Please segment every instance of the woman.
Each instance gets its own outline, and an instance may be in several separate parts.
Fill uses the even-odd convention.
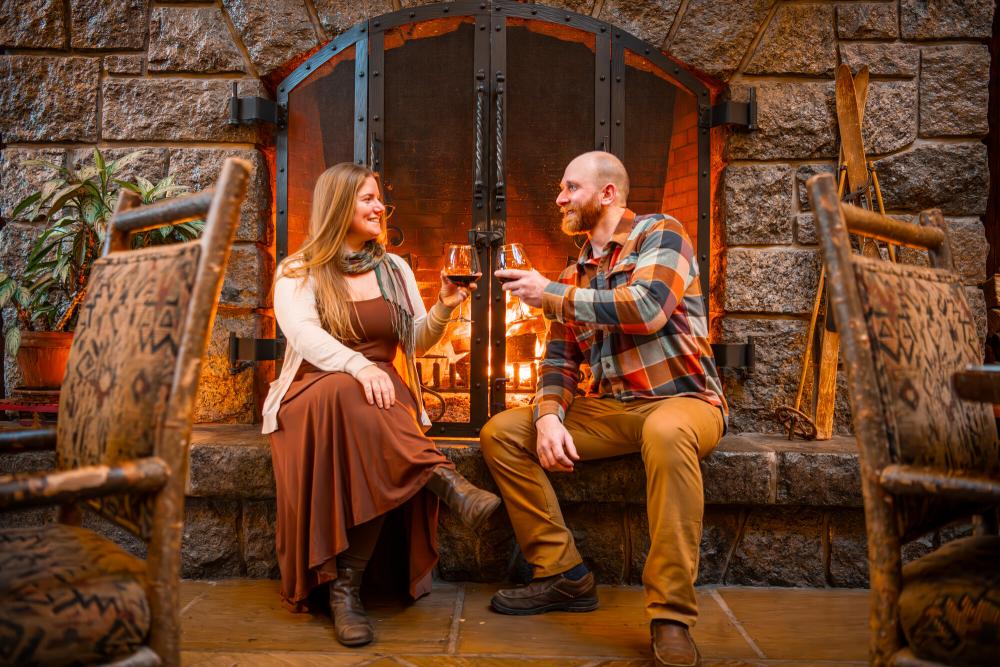
[[[403,505],[408,526],[410,594],[415,598],[430,592],[430,573],[437,560],[436,541],[438,497],[470,527],[479,527],[498,506],[501,499],[468,483],[422,431],[431,424],[422,406],[414,358],[440,339],[452,310],[468,297],[469,291],[447,282],[442,271],[440,295],[429,313],[425,310],[412,271],[400,257],[386,253],[381,240],[384,210],[375,173],[363,167],[343,162],[322,173],[315,186],[309,237],[302,248],[279,266],[274,285],[274,311],[287,342],[283,369],[264,402],[264,433],[270,434],[277,491],[277,546],[283,602],[294,611],[304,611],[310,591],[327,582],[337,639],[347,647],[371,643],[374,631],[360,601],[360,585],[386,513]]]

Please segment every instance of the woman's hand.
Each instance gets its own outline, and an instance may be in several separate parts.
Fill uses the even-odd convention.
[[[389,409],[395,402],[395,391],[393,382],[388,373],[382,370],[375,365],[370,365],[361,370],[356,377],[364,389],[367,401],[370,405],[374,404],[381,408]]]
[[[468,288],[461,287],[449,281],[443,268],[441,274],[441,289],[439,295],[439,299],[443,305],[452,310],[468,298],[471,292],[477,290],[477,284],[473,282],[469,284]]]

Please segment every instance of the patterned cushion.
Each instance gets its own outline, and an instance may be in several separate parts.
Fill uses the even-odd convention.
[[[1000,472],[1000,454],[992,411],[989,406],[959,399],[951,386],[951,375],[971,364],[982,363],[983,354],[972,314],[958,277],[950,272],[855,257],[855,271],[873,351],[875,372],[881,394],[891,457],[895,462],[949,469],[975,470],[981,473]]]
[[[900,622],[911,650],[919,657],[951,665],[995,665],[1000,635],[1000,536],[965,538],[948,543],[935,551],[903,567],[903,591],[900,597]]]
[[[153,455],[156,436],[165,413],[200,252],[199,244],[190,243],[146,249],[126,254],[111,254],[95,262],[74,338],[67,373],[60,392],[58,435],[60,469]]]
[[[150,629],[150,613],[143,586],[145,565],[109,541],[85,529],[59,524],[50,524],[37,528],[8,529],[0,531],[0,665],[39,665],[54,666],[95,662],[130,654],[143,643]]]

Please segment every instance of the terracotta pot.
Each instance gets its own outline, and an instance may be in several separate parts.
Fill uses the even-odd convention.
[[[18,365],[22,375],[25,388],[58,388],[63,381],[69,356],[73,332],[38,332],[24,331],[21,335],[21,342],[17,357]]]

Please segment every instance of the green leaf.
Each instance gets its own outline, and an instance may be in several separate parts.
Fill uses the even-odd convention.
[[[114,179],[113,182],[121,187],[133,192],[141,196],[143,193],[141,188],[137,185],[133,183],[126,181],[118,179]]]
[[[21,333],[19,328],[15,326],[11,326],[5,333],[5,350],[7,355],[11,357],[16,357],[18,351],[20,346],[21,338]]]
[[[150,191],[154,189],[154,185],[147,179],[141,176],[136,176],[136,181],[138,185],[142,188],[143,195],[146,196]]]
[[[110,174],[114,174],[124,167],[134,163],[144,156],[147,152],[144,150],[137,150],[139,151],[134,151],[110,163],[108,168]]]
[[[70,201],[74,197],[78,195],[82,189],[82,184],[78,183],[71,183],[57,192],[53,196],[53,202],[50,207],[47,217],[52,217]]]
[[[43,159],[31,159],[21,162],[21,166],[41,166],[46,167],[58,173],[64,174],[68,173],[65,167],[56,164]]]
[[[94,162],[99,172],[105,172],[106,168],[106,164],[104,159],[99,149],[95,146],[94,153]]]
[[[40,200],[42,194],[40,190],[22,199],[15,207],[12,214],[12,218],[16,219],[23,211]]]

